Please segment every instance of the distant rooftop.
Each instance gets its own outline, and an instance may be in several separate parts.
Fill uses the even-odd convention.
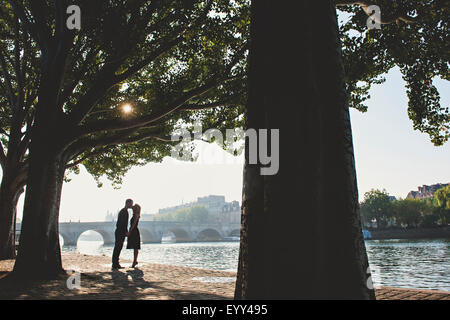
[[[406,197],[408,199],[421,199],[430,198],[434,197],[434,193],[438,190],[445,187],[449,185],[450,183],[443,184],[441,183],[436,183],[438,184],[418,186],[418,191],[410,191]]]

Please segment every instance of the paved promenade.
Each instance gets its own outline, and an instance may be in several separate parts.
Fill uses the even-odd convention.
[[[73,254],[63,254],[63,263],[66,270],[77,270],[81,272],[80,289],[67,289],[67,277],[56,280],[39,283],[23,288],[0,286],[0,299],[103,299],[122,300],[147,299],[151,300],[186,299],[233,299],[235,272],[229,272],[147,263],[143,263],[135,269],[129,268],[131,261],[122,261],[122,265],[127,268],[116,271],[110,271],[110,257],[102,256],[91,256],[71,253]],[[377,299],[382,300],[450,300],[450,292],[393,288],[387,287],[376,288]],[[0,261],[0,279],[13,269],[14,260]]]
[[[429,290],[410,289],[404,288],[382,287],[376,289],[376,294],[377,300],[450,300],[450,292],[445,291]]]

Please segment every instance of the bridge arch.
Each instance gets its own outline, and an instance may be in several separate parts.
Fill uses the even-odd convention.
[[[210,228],[208,228],[201,231],[197,234],[196,240],[199,241],[221,241],[223,238],[219,231],[215,230],[217,229]]]
[[[60,243],[61,246],[76,246],[78,238],[81,233],[67,232],[60,232],[59,235],[61,240],[62,237],[62,244]]]
[[[115,240],[115,238],[114,234],[105,230],[101,229],[95,229],[92,231],[95,231],[101,234],[102,238],[103,236],[104,245],[107,245],[114,244]]]
[[[76,241],[77,243],[81,235],[85,234],[84,233],[92,231],[95,232],[101,236],[104,245],[113,244],[115,240],[113,234],[105,230],[96,228],[94,229],[86,229],[81,232],[78,236]]]
[[[187,242],[192,241],[192,237],[191,236],[187,231],[182,228],[176,227],[178,228],[169,228],[168,231],[174,234],[175,238],[176,238],[176,242]]]
[[[67,244],[67,240],[64,238],[63,234],[59,233],[59,242],[61,247],[64,246],[68,245]]]
[[[94,228],[90,229],[83,229],[76,232],[60,231],[60,235],[63,239],[63,246],[77,246],[78,238],[79,240],[80,235],[88,231],[94,231],[101,235],[103,242],[104,245],[109,245],[114,244],[115,240],[114,235],[113,233],[99,228]]]

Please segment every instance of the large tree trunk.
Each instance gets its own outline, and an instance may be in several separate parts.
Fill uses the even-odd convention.
[[[10,185],[4,175],[0,188],[0,260],[5,259],[11,259],[15,258],[15,227],[17,212],[17,204],[20,196],[24,190],[22,186],[18,189]]]
[[[63,158],[62,127],[64,125],[58,115],[58,109],[50,107],[56,105],[56,96],[51,81],[47,81],[50,85],[41,87],[34,125],[32,131],[30,149],[30,162],[24,208],[21,234],[18,253],[12,276],[18,275],[22,278],[31,278],[38,279],[55,277],[63,272],[59,239],[59,216],[60,200],[65,170],[66,159]],[[45,76],[41,82],[45,83]]]
[[[63,272],[61,257],[59,238],[59,215],[60,199],[62,188],[65,169],[65,162],[63,162],[60,155],[55,153],[44,145],[33,142],[32,143],[33,157],[31,161],[25,201],[20,242],[18,253],[14,269],[14,275],[19,275],[23,277],[37,279],[56,277]]]
[[[344,74],[335,8],[330,1],[304,0],[285,2],[259,0],[252,3],[252,21],[249,81],[249,99],[247,107],[247,128],[275,128],[280,130],[280,169],[276,175],[264,176],[260,174],[260,165],[249,164],[247,158],[244,172],[241,243],[235,299],[374,299],[374,291],[368,283],[368,262],[361,229],[351,128],[344,84]]]
[[[22,114],[18,112],[13,112],[6,159],[3,168],[3,173],[0,188],[0,259],[10,259],[15,257],[15,230],[17,203],[20,196],[24,191],[23,187],[25,186],[27,170],[25,165],[22,160],[23,154],[26,151],[20,149],[21,141]]]
[[[12,276],[36,279],[53,278],[63,273],[59,237],[59,215],[60,201],[67,159],[63,155],[65,148],[65,116],[58,103],[66,61],[66,51],[70,42],[65,43],[66,39],[56,39],[49,42],[47,47],[42,52],[42,71],[34,121],[31,133],[31,141],[29,151],[29,166],[22,225],[19,248]]]

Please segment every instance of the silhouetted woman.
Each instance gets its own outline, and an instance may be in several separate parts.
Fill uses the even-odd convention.
[[[134,249],[134,260],[131,267],[134,268],[138,263],[137,259],[139,250],[141,248],[140,245],[141,240],[140,239],[140,233],[138,228],[138,224],[140,217],[141,207],[137,204],[136,204],[132,207],[133,213],[133,215],[130,222],[130,228],[127,234],[128,239],[127,242],[127,249]]]

